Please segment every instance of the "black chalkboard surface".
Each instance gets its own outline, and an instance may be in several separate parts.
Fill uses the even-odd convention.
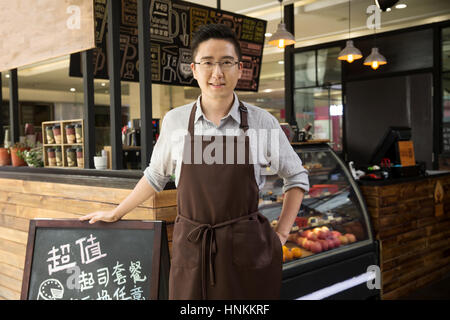
[[[35,219],[30,221],[29,233],[22,288],[21,299],[36,300],[134,300],[167,299],[168,291],[169,257],[165,223],[161,221],[142,221],[130,220],[111,223],[98,222],[93,224],[76,220]]]

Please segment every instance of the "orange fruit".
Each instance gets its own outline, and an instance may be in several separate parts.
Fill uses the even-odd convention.
[[[302,256],[302,252],[300,248],[296,247],[294,248],[292,248],[291,251],[293,253],[293,257],[296,258],[300,258]]]
[[[291,251],[287,251],[286,254],[286,260],[292,260],[293,258],[293,253]]]
[[[282,249],[284,254],[290,250],[284,245],[283,244]]]

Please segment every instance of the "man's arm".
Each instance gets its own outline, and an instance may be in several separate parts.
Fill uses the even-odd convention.
[[[156,191],[150,185],[145,176],[143,176],[139,181],[131,193],[114,209],[110,211],[97,211],[81,217],[80,216],[79,220],[83,221],[88,219],[90,224],[95,223],[97,221],[114,222],[121,219],[125,215],[142,203],[147,199],[155,195]]]
[[[278,235],[283,246],[287,240],[289,233],[297,215],[302,201],[304,196],[304,190],[298,187],[294,187],[285,192],[281,214],[276,228],[276,232]]]

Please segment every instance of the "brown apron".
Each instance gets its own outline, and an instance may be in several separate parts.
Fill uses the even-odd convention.
[[[182,166],[177,191],[178,213],[173,230],[172,256],[169,283],[169,299],[279,299],[282,276],[282,253],[281,242],[267,220],[258,210],[259,191],[255,178],[253,165],[249,160],[249,137],[242,133],[241,137],[210,136],[211,140],[207,141],[201,136],[194,136],[194,124],[196,105],[194,103],[189,120],[189,134],[185,140]],[[184,160],[189,147],[192,155],[194,154],[194,141],[201,141],[202,151],[212,142],[223,137],[223,164],[218,163],[208,164],[203,160],[201,164],[195,164],[193,155],[189,162]],[[247,109],[241,102],[239,108],[241,119],[240,129],[248,130]],[[237,149],[245,147],[245,162],[237,162]],[[227,164],[225,152],[233,148],[234,163]]]

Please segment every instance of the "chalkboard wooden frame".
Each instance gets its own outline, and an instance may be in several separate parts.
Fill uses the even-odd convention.
[[[154,230],[154,234],[152,262],[152,275],[150,293],[150,299],[155,300],[167,297],[161,297],[160,288],[160,276],[161,266],[169,266],[168,262],[160,261],[167,246],[167,237],[163,235],[166,231],[165,221],[135,220],[123,220],[112,223],[98,222],[90,224],[86,221],[80,221],[76,219],[31,219],[29,229],[22,285],[21,300],[28,300],[29,289],[32,267],[32,262],[34,250],[36,231],[37,228],[57,228],[102,229],[119,229]],[[163,273],[168,275],[168,271]]]

